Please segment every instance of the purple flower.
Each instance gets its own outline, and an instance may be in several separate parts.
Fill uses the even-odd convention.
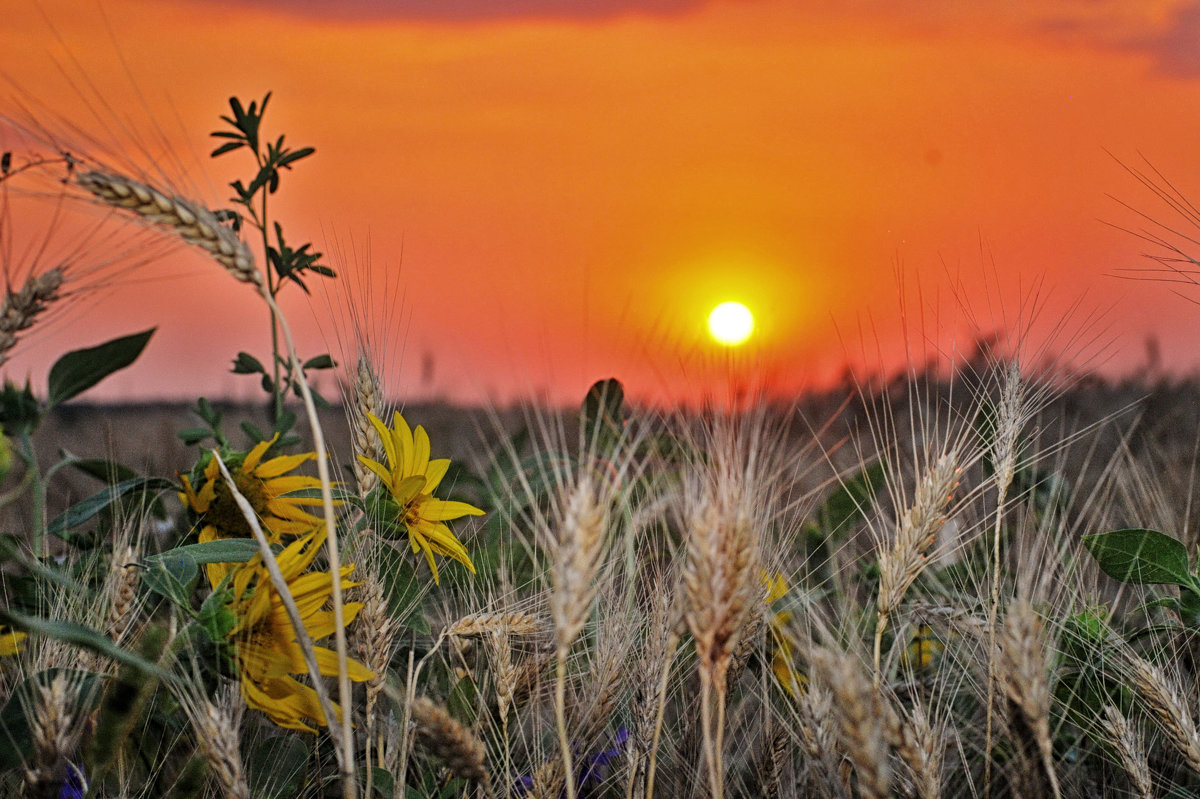
[[[67,773],[58,795],[58,799],[84,799],[88,787],[82,771],[68,762],[67,767]]]
[[[628,729],[623,726],[619,728],[612,747],[589,756],[579,764],[578,795],[583,798],[592,795],[592,791],[601,787],[607,775],[606,768],[613,759],[621,756],[629,734]],[[519,795],[526,795],[533,787],[532,776],[521,776],[514,783],[515,792]],[[566,796],[565,790],[559,796]]]

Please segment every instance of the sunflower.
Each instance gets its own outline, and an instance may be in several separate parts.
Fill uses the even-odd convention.
[[[771,664],[772,670],[783,689],[794,698],[804,694],[807,689],[807,676],[795,668],[792,638],[787,628],[792,618],[791,612],[785,610],[773,614],[768,626],[768,635],[774,645]],[[766,589],[766,603],[771,606],[787,594],[790,585],[780,571],[771,576],[764,570],[762,574],[762,580]]]
[[[14,656],[19,652],[21,643],[26,637],[26,633],[17,631],[7,631],[5,625],[0,625],[0,657],[9,657]]]
[[[414,433],[399,412],[394,412],[392,429],[388,429],[381,420],[370,413],[368,417],[382,440],[387,460],[387,465],[360,455],[358,460],[379,477],[388,496],[378,505],[382,522],[405,530],[413,552],[423,551],[436,585],[439,579],[438,568],[434,558],[434,553],[454,558],[475,574],[475,568],[464,546],[454,535],[445,522],[469,515],[482,515],[484,511],[464,502],[438,499],[432,496],[446,474],[450,464],[450,459],[430,460],[430,441],[423,427],[418,425]]]
[[[237,621],[228,636],[240,674],[242,693],[247,706],[263,711],[277,724],[286,728],[315,732],[309,721],[325,727],[327,722],[314,689],[291,676],[308,672],[307,665],[282,599],[274,587],[259,554],[236,569],[229,586],[232,597],[229,609]],[[325,539],[325,530],[317,530],[292,542],[276,558],[309,636],[315,641],[332,634],[337,630],[333,611],[324,609],[333,592],[332,574],[325,572],[306,572]],[[335,651],[322,647],[313,647],[321,675],[334,676],[338,675],[338,660]],[[356,660],[348,659],[347,664],[348,677],[359,683],[372,678],[374,673]],[[343,606],[344,623],[349,624],[362,607],[362,603],[348,603]],[[359,584],[346,579],[355,567],[351,563],[341,569],[341,587],[347,589]],[[335,710],[340,718],[341,709],[335,704]]]
[[[294,492],[322,487],[317,477],[287,474],[304,463],[317,457],[313,452],[281,456],[264,461],[263,457],[278,438],[278,433],[268,441],[262,441],[244,455],[234,453],[223,457],[238,489],[254,509],[269,540],[280,544],[282,535],[305,535],[323,524],[323,520],[305,510],[304,505],[321,505],[320,497],[286,496]],[[200,517],[200,543],[226,538],[252,537],[253,533],[221,474],[216,459],[210,456],[199,489],[195,490],[188,476],[181,476],[184,490],[180,495],[181,501]],[[217,584],[233,568],[228,564],[210,564],[207,569],[210,580]]]

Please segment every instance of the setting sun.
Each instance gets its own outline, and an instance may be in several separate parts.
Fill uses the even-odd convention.
[[[708,327],[711,337],[721,344],[728,346],[735,346],[744,343],[750,336],[754,327],[754,319],[749,309],[739,302],[729,301],[716,306],[708,316]]]

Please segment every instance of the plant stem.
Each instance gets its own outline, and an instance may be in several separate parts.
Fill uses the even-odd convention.
[[[565,713],[565,686],[567,650],[563,647],[559,647],[558,651],[555,693],[555,709],[561,755],[564,767],[564,782],[567,799],[575,799],[576,794],[574,781],[573,760],[567,731]]]
[[[339,760],[342,767],[343,788],[346,799],[354,799],[356,792],[354,768],[354,754],[353,735],[349,709],[351,699],[350,684],[347,667],[348,651],[345,627],[344,604],[341,582],[341,560],[336,521],[334,514],[327,448],[312,396],[307,384],[290,329],[274,298],[264,290],[263,295],[274,311],[288,349],[291,364],[289,372],[295,375],[303,398],[314,441],[327,537],[327,551],[332,575],[332,597],[338,670],[339,702],[347,709],[342,717],[340,742],[344,751]]]
[[[48,547],[45,512],[46,508],[46,483],[39,470],[31,438],[28,433],[22,432],[18,437],[20,448],[20,455],[27,465],[29,471],[32,500],[32,536],[33,550],[38,557],[43,558],[48,556]]]

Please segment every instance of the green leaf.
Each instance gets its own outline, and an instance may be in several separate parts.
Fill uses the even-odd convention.
[[[249,792],[251,796],[269,799],[298,796],[303,786],[309,754],[309,747],[297,735],[286,733],[275,737],[262,739],[254,748],[249,758],[248,769]]]
[[[141,580],[147,589],[168,599],[181,608],[190,608],[192,595],[199,575],[198,563],[186,554],[177,554],[167,558],[159,558],[155,560],[148,560],[141,574]]]
[[[336,364],[328,353],[311,358],[304,363],[302,367],[306,371],[312,369],[327,369],[334,368]]]
[[[1128,584],[1162,584],[1191,585],[1187,553],[1183,544],[1170,536],[1153,530],[1133,528],[1085,536],[1083,542],[1101,569],[1112,578]]]
[[[266,373],[264,366],[259,360],[250,354],[245,352],[239,352],[233,362],[232,374],[245,374]]]
[[[74,468],[105,483],[114,483],[139,477],[139,473],[129,467],[111,460],[99,459],[79,459],[64,453],[67,457],[71,458],[70,465]]]
[[[60,358],[51,368],[48,380],[48,405],[55,405],[72,398],[98,383],[106,377],[132,364],[141,354],[156,329],[152,328],[143,332],[115,339],[94,347],[69,352]]]
[[[74,458],[64,451],[65,456],[72,458],[70,462],[72,467],[99,480],[109,484],[135,479],[141,476],[134,469],[114,461],[103,459],[82,459]],[[149,505],[148,510],[157,518],[166,519],[166,510],[160,498],[155,498]]]
[[[139,478],[123,481],[105,489],[70,507],[48,525],[47,532],[60,537],[67,531],[89,520],[121,498],[133,494],[148,494],[177,489],[175,484],[164,478]]]
[[[248,421],[243,421],[239,425],[247,437],[256,445],[264,441],[270,440],[271,437],[266,435],[262,430],[252,423]]]
[[[176,682],[177,678],[168,671],[132,652],[116,645],[105,636],[87,626],[69,622],[48,620],[15,612],[0,606],[0,622],[28,633],[50,637],[100,654],[122,664],[131,666],[165,681]]]
[[[178,432],[177,437],[183,441],[186,445],[193,445],[201,442],[208,438],[213,436],[212,430],[205,428],[188,428]]]
[[[822,541],[845,532],[861,519],[866,509],[871,505],[884,484],[885,472],[882,462],[874,462],[840,484],[817,510],[814,519],[804,527],[810,538]]]
[[[224,154],[238,149],[245,145],[245,142],[241,141],[230,141],[216,148],[210,153],[210,157],[217,157]],[[218,133],[213,133],[214,136],[221,135]],[[224,134],[228,136],[232,134]]]
[[[260,552],[257,540],[246,538],[232,538],[187,545],[175,548],[146,558],[147,563],[159,560],[165,561],[176,556],[186,556],[197,564],[220,563],[244,563]]]

